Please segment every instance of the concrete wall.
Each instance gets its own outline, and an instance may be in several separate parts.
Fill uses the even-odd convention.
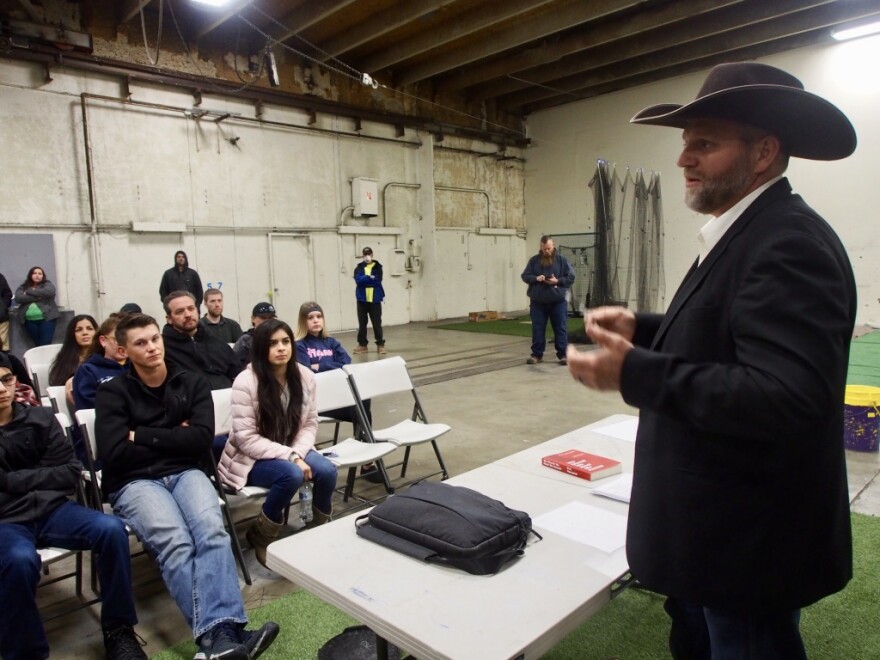
[[[646,106],[662,102],[684,103],[694,98],[705,76],[706,71],[540,112],[529,118],[529,132],[535,146],[528,151],[526,202],[530,244],[539,234],[592,231],[594,226],[593,197],[588,185],[595,172],[597,158],[616,163],[619,175],[628,167],[661,172],[664,196],[666,305],[697,253],[696,234],[707,218],[684,207],[681,175],[675,163],[681,148],[681,134],[677,129],[628,125],[629,118]],[[847,248],[854,268],[859,292],[859,323],[880,322],[880,234],[876,229],[877,173],[880,169],[880,118],[876,110],[880,101],[880,82],[875,63],[880,55],[880,37],[808,48],[764,58],[763,62],[783,68],[800,78],[807,90],[828,98],[846,113],[856,128],[860,143],[854,155],[845,160],[827,163],[793,159],[787,174],[793,186],[835,228]]]
[[[51,233],[54,239],[59,305],[103,316],[132,300],[161,317],[158,288],[162,272],[171,266],[175,250],[184,249],[205,283],[223,283],[227,315],[247,324],[254,303],[273,298],[282,317],[292,321],[300,303],[316,298],[323,305],[332,331],[356,327],[353,274],[362,246],[369,245],[384,266],[387,297],[384,316],[387,325],[466,315],[470,311],[523,309],[527,299],[518,276],[526,258],[522,152],[509,149],[502,159],[494,145],[449,138],[435,145],[433,136],[408,130],[398,138],[393,126],[364,123],[358,136],[352,121],[319,114],[312,126],[305,111],[266,105],[258,122],[254,105],[204,91],[200,108],[212,111],[198,120],[193,115],[194,98],[182,90],[132,85],[130,105],[96,97],[125,98],[121,80],[52,68],[52,81],[46,82],[43,67],[0,59],[0,141],[4,146],[4,172],[0,180],[0,233]],[[379,213],[374,218],[351,218],[351,178],[360,176],[378,180]],[[14,287],[25,273],[5,273]],[[232,115],[218,122],[220,112]]]

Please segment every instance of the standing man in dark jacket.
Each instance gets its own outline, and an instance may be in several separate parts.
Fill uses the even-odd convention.
[[[367,321],[368,317],[372,326],[378,353],[383,354],[387,353],[382,326],[382,303],[384,299],[383,276],[382,264],[373,259],[373,250],[369,247],[364,247],[362,251],[362,260],[356,267],[354,273],[354,279],[356,283],[356,293],[358,324],[358,331],[357,338],[358,346],[354,349],[354,353],[364,353],[368,351],[367,328]]]
[[[233,380],[242,369],[231,347],[226,343],[216,338],[199,323],[199,313],[193,295],[186,291],[174,291],[167,296],[163,302],[166,313],[166,324],[163,329],[163,337],[165,345],[165,358],[169,365],[201,374],[206,378],[212,390],[231,387]]]
[[[199,274],[193,269],[189,267],[187,254],[183,251],[176,251],[175,256],[175,266],[164,272],[159,288],[160,298],[163,302],[170,293],[177,291],[188,291],[194,296],[197,311],[203,301],[203,288]]]
[[[586,321],[587,333],[599,347],[586,353],[568,352],[573,376],[595,390],[619,390],[625,402],[640,409],[626,550],[632,573],[646,587],[667,596],[666,609],[671,616],[670,649],[675,659],[741,658],[798,660],[807,658],[799,632],[800,609],[844,588],[852,574],[850,517],[843,435],[844,400],[849,348],[856,315],[856,286],[846,251],[831,227],[792,190],[784,175],[790,156],[833,161],[852,154],[857,136],[847,117],[828,101],[805,91],[799,79],[771,66],[752,62],[716,66],[708,75],[695,101],[685,105],[664,104],[643,109],[632,122],[683,128],[683,149],[677,161],[685,176],[685,203],[694,211],[712,216],[699,232],[699,256],[663,315],[640,314],[616,306],[592,310]]]
[[[567,259],[558,253],[554,240],[545,234],[541,239],[539,253],[531,258],[521,276],[522,280],[528,285],[527,294],[530,299],[530,314],[532,326],[532,341],[531,354],[526,364],[536,364],[541,362],[546,345],[546,326],[549,318],[554,334],[554,345],[559,364],[566,365],[566,352],[568,344],[567,329],[567,294],[575,279],[575,273]]]
[[[277,624],[269,622],[257,631],[248,631],[235,563],[214,486],[203,471],[214,432],[214,411],[211,392],[202,375],[166,366],[162,337],[155,319],[141,313],[124,317],[116,327],[116,340],[131,364],[129,371],[103,384],[97,392],[95,429],[99,456],[103,461],[104,487],[114,511],[132,527],[151,554],[156,557],[166,586],[192,630],[204,660],[253,660],[269,646],[279,631]]]
[[[10,346],[9,341],[9,309],[12,303],[12,292],[4,275],[0,272],[0,345],[6,349]]]
[[[102,598],[101,622],[107,659],[146,660],[146,656],[132,631],[137,620],[131,592],[131,570],[128,535],[124,525],[119,519],[82,506],[70,500],[80,476],[81,467],[74,457],[73,449],[50,410],[42,407],[30,407],[14,402],[16,380],[7,357],[0,352],[0,604],[0,656],[6,660],[29,660],[49,657],[49,647],[36,602],[36,590],[40,577],[41,562],[36,547],[54,546],[74,550],[91,550],[95,559]]]

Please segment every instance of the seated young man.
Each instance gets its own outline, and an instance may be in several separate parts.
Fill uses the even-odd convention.
[[[137,621],[131,590],[131,570],[128,535],[121,520],[79,505],[68,498],[74,493],[81,468],[70,444],[50,409],[26,406],[14,401],[16,379],[7,356],[0,351],[0,604],[0,656],[6,660],[48,658],[49,647],[36,603],[36,590],[40,577],[41,562],[36,547],[51,546],[74,550],[90,550],[94,553],[102,597],[101,622],[107,659],[147,660],[132,628]]]
[[[277,623],[267,623],[258,631],[244,631],[246,619],[229,537],[225,530],[215,487],[203,471],[213,435],[214,417],[210,385],[200,374],[170,368],[165,364],[163,338],[153,317],[136,314],[121,319],[115,331],[116,340],[131,364],[129,371],[100,386],[96,400],[96,437],[99,457],[103,460],[104,488],[115,512],[133,528],[150,553],[156,557],[166,586],[189,624],[199,648],[196,658],[207,660],[246,660],[258,657],[274,640],[279,630]]]

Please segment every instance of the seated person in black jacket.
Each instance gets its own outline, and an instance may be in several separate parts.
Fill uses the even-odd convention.
[[[166,365],[163,339],[155,319],[142,313],[122,317],[115,330],[117,342],[130,365],[129,371],[103,384],[97,391],[95,430],[99,457],[103,462],[104,489],[117,515],[127,522],[157,561],[166,586],[192,630],[201,656],[206,660],[253,660],[272,643],[279,630],[277,624],[269,622],[256,632],[243,629],[247,621],[228,534],[225,530],[215,488],[203,470],[214,431],[214,411],[210,387],[199,373]]]
[[[231,387],[233,381],[242,368],[229,345],[213,336],[199,322],[200,318],[197,304],[192,294],[186,291],[174,291],[164,298],[163,304],[166,314],[166,324],[162,331],[165,347],[165,358],[169,365],[201,374],[208,381],[211,390],[221,389]]]
[[[41,561],[36,548],[51,546],[74,550],[91,550],[95,559],[102,598],[101,622],[107,659],[147,659],[132,629],[137,619],[131,591],[131,570],[128,535],[122,521],[71,501],[81,470],[72,447],[50,409],[14,403],[16,379],[7,356],[0,351],[0,604],[0,657],[7,659],[48,658],[49,647],[36,602],[36,588],[40,578]]]

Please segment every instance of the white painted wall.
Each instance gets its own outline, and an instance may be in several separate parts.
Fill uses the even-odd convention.
[[[616,163],[619,173],[628,166],[661,172],[664,192],[666,305],[697,253],[695,235],[706,219],[684,207],[680,174],[675,164],[681,145],[680,130],[628,124],[629,118],[648,105],[666,102],[683,103],[693,99],[705,77],[706,71],[536,113],[529,120],[529,132],[535,146],[527,152],[526,204],[530,245],[543,233],[592,231],[594,226],[593,197],[588,184],[595,171],[597,158]],[[875,65],[880,57],[880,36],[851,42],[818,46],[771,56],[759,61],[785,69],[800,78],[807,90],[828,98],[846,113],[856,129],[860,143],[854,155],[844,161],[822,162],[792,159],[787,175],[793,186],[837,231],[848,251],[858,283],[859,323],[880,323],[880,237],[877,227],[877,174],[880,170],[880,114],[880,76]]]
[[[360,137],[329,132],[354,133],[353,122],[321,114],[312,128],[304,111],[266,105],[259,125],[231,117],[217,124],[210,116],[197,120],[183,111],[194,106],[193,98],[184,90],[133,84],[132,101],[169,107],[145,107],[89,98],[82,112],[81,93],[122,99],[123,89],[119,79],[53,68],[50,83],[37,65],[0,59],[0,140],[5,156],[0,182],[0,233],[51,233],[54,237],[59,305],[102,316],[133,300],[161,319],[158,285],[163,271],[172,265],[174,251],[183,248],[205,284],[223,282],[227,315],[247,326],[254,303],[274,297],[282,316],[291,322],[300,303],[315,298],[322,304],[333,332],[357,327],[352,274],[362,247],[369,245],[384,266],[387,301],[383,316],[387,325],[468,315],[468,311],[523,309],[527,302],[519,275],[526,258],[524,230],[524,168],[521,160],[503,160],[467,152],[494,153],[498,147],[448,137],[436,146],[433,136],[409,130],[398,140],[392,126],[364,123]],[[379,217],[351,219],[351,177],[364,176],[378,180]],[[202,108],[256,118],[252,104],[203,92]],[[132,231],[132,223],[184,224],[184,233],[142,233]],[[90,147],[96,224],[91,226],[85,133]],[[485,227],[509,228],[509,235],[483,235],[476,232]],[[406,271],[407,258],[419,256],[421,269]],[[13,287],[24,274],[6,274]],[[522,152],[510,148],[507,154],[522,157]]]

